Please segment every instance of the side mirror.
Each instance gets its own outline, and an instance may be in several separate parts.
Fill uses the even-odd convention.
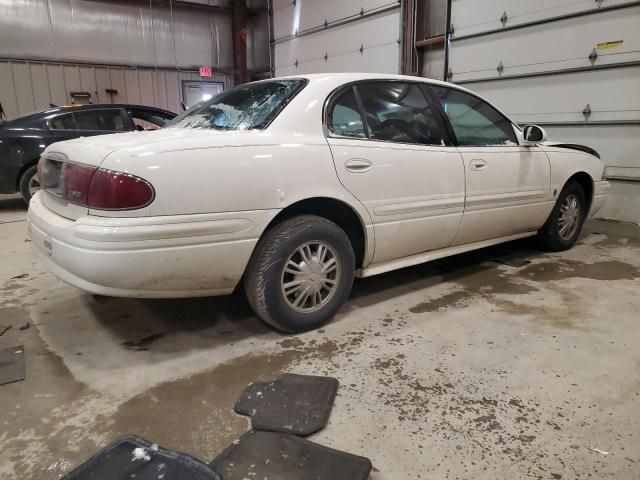
[[[542,128],[536,125],[526,125],[523,130],[523,137],[525,145],[536,145],[544,142],[547,140],[547,136],[546,131]]]

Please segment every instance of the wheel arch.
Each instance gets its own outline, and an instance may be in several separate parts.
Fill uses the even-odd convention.
[[[344,230],[351,242],[355,255],[356,269],[361,268],[367,256],[367,232],[364,221],[354,208],[344,201],[329,197],[313,197],[298,201],[289,205],[278,213],[267,226],[262,234],[263,236],[275,225],[293,216],[302,214],[315,215],[325,218],[335,223]]]
[[[20,182],[22,177],[26,171],[27,170],[32,167],[37,165],[40,158],[41,157],[37,157],[37,158],[31,160],[25,163],[19,170],[16,176],[15,183],[15,191],[18,192],[20,188]]]
[[[587,203],[587,215],[591,208],[592,203],[593,199],[594,185],[593,186],[594,181],[592,177],[587,172],[581,171],[576,173],[575,173],[570,177],[568,178],[563,187],[563,188],[572,181],[576,181],[582,188],[585,194],[585,198]]]

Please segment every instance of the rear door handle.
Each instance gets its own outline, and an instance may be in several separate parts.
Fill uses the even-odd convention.
[[[373,168],[373,164],[370,160],[358,158],[354,159],[349,159],[345,164],[346,171],[347,170],[354,173],[363,173],[368,171]]]
[[[486,169],[488,165],[486,160],[480,159],[475,159],[470,162],[470,165],[471,169],[479,171],[482,170]]]

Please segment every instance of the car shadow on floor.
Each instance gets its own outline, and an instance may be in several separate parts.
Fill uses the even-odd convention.
[[[238,288],[231,296],[184,299],[123,299],[86,295],[84,298],[87,306],[98,320],[125,348],[133,350],[151,350],[155,352],[174,352],[227,345],[249,338],[285,338],[287,335],[274,330],[260,321],[251,310],[245,298],[242,288]],[[501,257],[531,259],[542,254],[535,249],[531,240],[520,240],[407,268],[368,278],[355,280],[350,299],[336,317],[335,322],[340,322],[354,310],[367,307],[396,298],[411,292],[427,289],[444,281],[456,281],[470,275],[481,275],[484,271],[497,270],[498,264],[491,261]]]

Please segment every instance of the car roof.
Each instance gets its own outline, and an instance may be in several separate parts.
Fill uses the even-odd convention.
[[[109,108],[136,109],[146,110],[175,116],[176,114],[168,110],[150,106],[130,104],[88,104],[84,105],[69,105],[52,107],[48,109],[35,112],[19,117],[10,120],[3,124],[3,126],[15,126],[40,120],[55,114],[61,114],[70,112]]]

